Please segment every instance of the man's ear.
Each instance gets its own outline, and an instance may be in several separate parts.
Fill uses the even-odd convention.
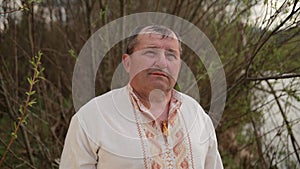
[[[123,54],[122,56],[122,60],[123,66],[127,73],[129,73],[130,69],[130,59],[131,59],[129,55],[127,54]]]

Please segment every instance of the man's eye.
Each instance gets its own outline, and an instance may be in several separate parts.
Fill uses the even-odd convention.
[[[151,50],[148,50],[144,52],[145,55],[150,56],[155,56],[157,53],[155,51]]]
[[[170,60],[176,60],[177,58],[175,54],[166,54],[167,59]]]

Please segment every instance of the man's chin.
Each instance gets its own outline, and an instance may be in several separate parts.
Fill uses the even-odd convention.
[[[150,85],[153,87],[151,87],[153,91],[155,89],[162,90],[163,92],[167,92],[171,91],[172,87],[169,85],[158,83],[155,83]]]

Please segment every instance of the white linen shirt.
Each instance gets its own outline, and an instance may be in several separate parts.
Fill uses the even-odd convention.
[[[68,132],[66,137],[59,168],[62,169],[119,169],[123,168],[134,169],[152,169],[156,168],[167,169],[183,168],[190,169],[222,169],[223,165],[217,147],[217,141],[213,125],[209,117],[194,99],[180,92],[176,92],[180,98],[181,104],[178,110],[178,118],[174,122],[175,124],[169,135],[153,135],[156,131],[151,132],[152,128],[149,128],[150,121],[144,121],[140,112],[137,112],[132,103],[128,88],[127,86],[122,88],[113,90],[103,95],[94,98],[81,108],[72,118]],[[172,133],[172,131],[183,131],[176,133]]]

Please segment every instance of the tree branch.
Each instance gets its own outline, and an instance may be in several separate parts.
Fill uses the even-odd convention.
[[[283,75],[274,76],[258,77],[247,77],[246,80],[251,81],[256,81],[269,80],[273,79],[275,80],[280,79],[284,79],[295,78],[300,77],[300,72],[299,74],[295,74]]]
[[[275,91],[273,87],[268,80],[266,80],[267,84],[271,90],[272,93],[275,99],[277,105],[284,121],[284,123],[285,123],[288,134],[290,137],[293,148],[295,152],[296,157],[299,164],[300,164],[300,157],[297,151],[299,149],[299,145],[294,135],[291,124],[290,123],[288,120],[286,115],[279,100],[278,96],[277,96]]]

